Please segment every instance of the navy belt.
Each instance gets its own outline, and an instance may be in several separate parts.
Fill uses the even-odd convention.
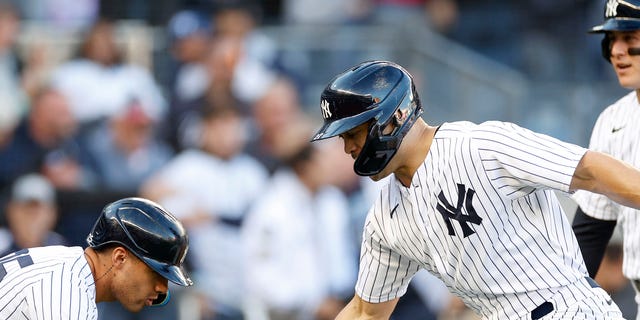
[[[547,301],[543,303],[531,311],[531,319],[534,320],[540,319],[545,316],[552,312],[554,309],[554,307],[552,303]],[[596,288],[600,287],[593,279],[589,277],[585,277],[585,279],[592,288]]]

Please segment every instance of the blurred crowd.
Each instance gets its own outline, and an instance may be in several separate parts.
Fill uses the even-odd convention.
[[[175,288],[174,301],[165,307],[130,315],[116,304],[100,305],[102,319],[332,319],[353,294],[362,224],[380,185],[353,174],[352,161],[343,151],[339,140],[313,144],[308,143],[320,118],[310,114],[300,94],[306,76],[293,60],[284,59],[273,41],[260,32],[265,24],[317,25],[322,24],[407,24],[418,29],[426,27],[522,70],[534,70],[533,77],[550,77],[564,69],[562,76],[572,77],[579,61],[571,67],[562,62],[553,39],[541,40],[536,47],[514,46],[513,29],[534,33],[542,39],[568,25],[583,30],[595,1],[583,1],[576,12],[575,1],[530,1],[398,0],[292,0],[270,1],[224,0],[105,1],[93,0],[0,0],[0,204],[0,253],[22,248],[56,244],[85,246],[85,237],[105,203],[127,196],[143,196],[162,204],[182,221],[190,233],[188,264],[196,284],[194,290]],[[458,319],[475,319],[436,278],[420,272],[396,309],[393,319]],[[19,42],[28,24],[75,34],[63,57],[31,40],[29,48]],[[161,39],[137,38],[132,47],[125,45],[121,26],[127,20],[163,30]],[[145,47],[146,40],[167,44],[163,53],[139,60],[131,58]],[[460,19],[463,14],[502,16],[501,25],[473,25],[482,19]],[[526,26],[537,18],[522,21],[512,14],[524,9],[546,19],[549,25]],[[586,48],[573,37],[560,44],[573,51]],[[541,56],[545,58],[544,69],[537,64]]]

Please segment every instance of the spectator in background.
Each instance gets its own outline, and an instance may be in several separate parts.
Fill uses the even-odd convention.
[[[247,319],[295,320],[316,319],[334,319],[345,303],[345,299],[351,294],[355,281],[356,270],[355,243],[350,241],[348,201],[340,190],[329,185],[334,164],[321,156],[330,147],[338,147],[338,144],[311,145],[306,138],[311,134],[296,132],[289,135],[292,144],[296,146],[287,157],[286,164],[278,169],[248,215],[243,230],[247,268],[246,277],[248,304],[252,312]]]
[[[214,9],[214,27],[217,37],[234,39],[237,55],[231,87],[237,98],[244,104],[251,104],[267,90],[275,75],[284,73],[288,71],[280,60],[278,49],[274,42],[259,30],[261,12],[256,2],[248,0],[220,2]]]
[[[0,6],[0,99],[2,103],[0,110],[0,147],[9,140],[12,131],[27,111],[29,102],[36,94],[40,85],[39,80],[43,73],[42,54],[36,50],[32,50],[23,57],[18,53],[17,40],[21,25],[21,17],[16,7],[7,1],[1,1]]]
[[[171,19],[168,26],[170,49],[176,64],[175,71],[170,82],[170,96],[172,103],[190,100],[202,95],[205,91],[209,80],[205,62],[212,35],[210,17],[201,12],[193,10],[183,10],[176,13]]]
[[[77,56],[52,71],[51,84],[62,92],[68,97],[73,113],[84,127],[109,117],[118,111],[121,106],[127,104],[132,98],[137,99],[150,115],[159,119],[165,115],[166,102],[155,80],[150,72],[142,67],[127,63],[117,45],[114,26],[111,21],[99,20],[91,28],[82,42]]]
[[[243,42],[244,52],[250,57],[258,61],[268,68],[274,67],[277,59],[277,49],[274,42],[259,31],[258,26],[260,25],[261,11],[256,1],[246,0],[236,0],[217,4],[214,9],[214,27],[216,34],[226,36],[237,38]]]
[[[146,183],[142,191],[143,196],[156,200],[178,217],[189,231],[191,247],[188,258],[193,268],[192,273],[196,287],[202,301],[202,319],[242,319],[244,291],[243,278],[244,262],[240,253],[242,248],[240,233],[246,212],[257,196],[263,192],[268,175],[263,166],[256,160],[243,152],[247,135],[244,120],[237,107],[226,106],[210,106],[203,111],[199,147],[183,151],[155,176]]]
[[[244,115],[248,115],[254,98],[247,100],[245,95],[238,91],[244,90],[253,91],[252,95],[258,96],[264,94],[273,80],[273,75],[259,63],[244,54],[242,41],[235,37],[218,35],[212,41],[206,62],[207,74],[209,81],[205,92],[194,99],[184,101],[172,106],[173,113],[170,121],[175,121],[175,137],[169,139],[174,142],[177,150],[193,147],[197,147],[199,132],[197,126],[201,112],[210,106],[232,106],[240,111]],[[244,72],[249,74],[240,75]]]
[[[24,174],[34,172],[40,172],[46,155],[66,142],[75,134],[76,122],[65,97],[56,90],[49,88],[42,88],[36,95],[27,115],[12,134],[10,141],[0,148],[0,189],[5,189],[18,177]]]
[[[4,212],[7,228],[0,229],[0,233],[4,234],[5,243],[0,242],[0,256],[26,248],[54,245],[66,245],[65,239],[59,234],[54,231],[58,216],[55,191],[52,184],[44,177],[38,174],[31,173],[18,178],[12,186],[10,197]]]
[[[210,18],[203,13],[195,10],[182,10],[173,15],[169,22],[168,28],[170,45],[174,72],[170,75],[169,84],[169,113],[165,119],[165,126],[163,134],[175,150],[181,150],[185,139],[181,137],[185,130],[183,121],[190,122],[192,117],[192,112],[196,112],[203,104],[202,98],[208,89],[211,81],[211,75],[207,67],[207,60],[211,50],[212,34]]]
[[[255,102],[251,108],[254,132],[252,134],[250,142],[247,146],[247,152],[263,163],[272,174],[279,165],[291,146],[291,137],[287,134],[291,131],[281,130],[286,127],[297,126],[304,126],[309,123],[309,119],[306,118],[300,105],[298,92],[291,81],[283,77],[281,77],[272,83],[268,90]]]
[[[108,121],[98,126],[81,138],[80,149],[80,163],[84,168],[83,173],[90,176],[82,178],[86,188],[95,191],[113,191],[136,195],[142,183],[169,161],[173,155],[171,148],[155,136],[158,121],[136,100],[131,100],[109,117]]]

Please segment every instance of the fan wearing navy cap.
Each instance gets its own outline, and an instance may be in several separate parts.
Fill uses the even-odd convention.
[[[55,190],[50,181],[40,174],[31,173],[19,177],[12,185],[4,213],[6,222],[6,228],[0,228],[0,257],[12,252],[31,247],[54,245],[63,245],[67,243],[63,236],[54,231],[58,217],[58,209]]]

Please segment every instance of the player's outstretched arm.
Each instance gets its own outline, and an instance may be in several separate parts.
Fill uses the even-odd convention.
[[[336,320],[343,319],[343,320],[366,319],[376,320],[377,319],[388,319],[393,311],[398,301],[398,298],[388,301],[380,303],[370,303],[363,300],[357,295],[354,295],[353,299],[346,305],[336,318]]]
[[[603,153],[589,150],[585,154],[578,165],[573,176],[570,187],[572,191],[580,189],[598,193],[605,195],[614,201],[620,204],[640,210],[640,171],[628,164]]]

